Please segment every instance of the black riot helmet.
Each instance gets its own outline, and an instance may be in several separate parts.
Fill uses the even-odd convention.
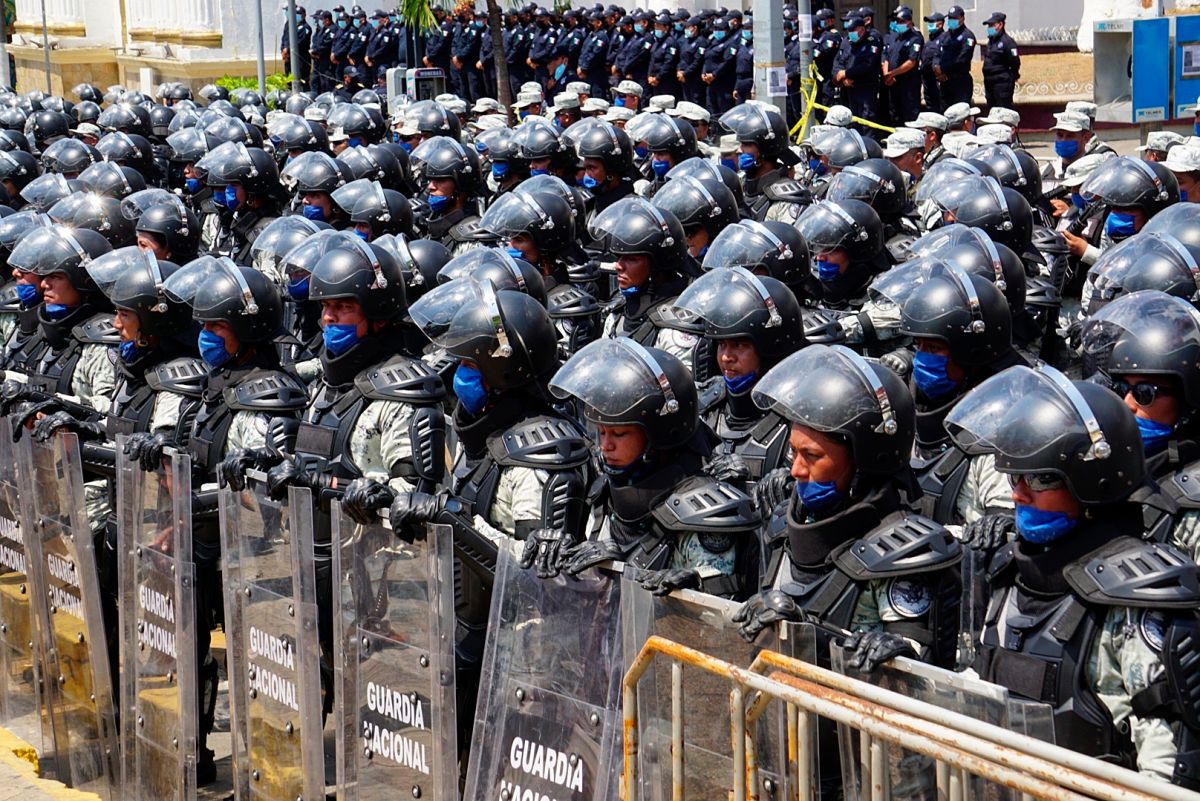
[[[696,156],[685,160],[679,163],[668,172],[668,179],[687,177],[693,177],[707,184],[722,184],[732,193],[736,200],[736,207],[740,209],[745,206],[744,191],[741,181],[736,172],[723,164],[719,164],[703,157]]]
[[[697,141],[694,128],[685,120],[663,114],[644,114],[629,123],[625,129],[632,139],[639,142],[644,141],[648,150],[652,153],[668,152],[672,159],[672,163],[676,165],[687,159],[697,155]]]
[[[806,344],[800,307],[795,295],[781,282],[766,276],[757,276],[741,266],[707,272],[688,287],[674,303],[675,307],[687,311],[703,320],[705,337],[712,340],[733,339],[748,339],[752,341],[765,371]]]
[[[206,154],[219,145],[221,141],[197,128],[185,128],[169,135],[166,141],[169,152],[167,157],[173,162],[195,164]]]
[[[1168,234],[1177,240],[1195,254],[1200,254],[1200,204],[1190,203],[1177,203],[1157,214],[1145,224],[1140,233],[1146,234],[1155,233]]]
[[[798,162],[798,157],[791,151],[788,125],[777,109],[761,104],[741,103],[720,117],[720,123],[733,132],[739,143],[756,145],[762,159],[776,161],[787,166],[792,166]]]
[[[88,101],[99,104],[103,101],[103,93],[96,87],[86,83],[81,83],[72,88],[72,93],[81,101]]]
[[[882,269],[884,256],[884,235],[882,223],[877,213],[867,204],[858,200],[849,199],[840,201],[821,201],[806,208],[797,221],[796,226],[808,244],[811,253],[822,253],[838,249],[845,250],[852,264],[867,264]]]
[[[448,136],[435,136],[419,144],[411,156],[414,170],[422,183],[434,178],[452,178],[458,191],[467,195],[473,195],[481,189],[482,183],[479,156],[473,147],[467,147],[457,140]]]
[[[904,303],[901,312],[901,332],[908,336],[937,340],[947,344],[953,363],[965,368],[983,367],[1012,350],[1012,328],[1011,313],[1003,295],[991,280],[969,273],[954,265],[942,264],[932,268],[926,281],[914,290]]]
[[[29,153],[31,149],[27,139],[21,131],[15,130],[6,130],[0,129],[0,150],[8,152],[17,151]]]
[[[571,208],[560,196],[546,192],[510,192],[504,194],[487,209],[480,222],[480,228],[498,237],[508,239],[520,235],[528,236],[541,254],[550,255],[560,252],[575,242],[574,220]]]
[[[348,178],[344,170],[344,166],[327,153],[321,152],[307,152],[298,156],[285,166],[280,175],[280,181],[284,187],[294,194],[301,194],[321,192],[330,193],[347,182]]]
[[[16,244],[8,261],[9,266],[20,271],[45,276],[57,273],[65,274],[73,287],[82,292],[98,292],[97,287],[85,268],[88,262],[109,252],[112,248],[105,238],[90,230],[79,230],[63,226],[37,228],[30,231]]]
[[[1002,186],[996,179],[989,176],[975,176],[964,178],[940,192],[934,199],[942,209],[951,213],[955,222],[982,229],[996,242],[1002,243],[1019,252],[1023,252],[1029,248],[1033,230],[1032,211],[1024,197],[1014,190]]]
[[[701,229],[707,232],[710,242],[721,232],[738,221],[739,217],[736,199],[723,183],[707,182],[690,176],[669,179],[653,196],[652,204],[658,208],[669,212],[679,219],[686,235],[690,236]]]
[[[0,219],[0,255],[7,266],[7,260],[13,248],[28,231],[36,227],[50,227],[54,223],[45,215],[32,210],[23,210]]]
[[[1183,299],[1153,290],[1144,290],[1120,297],[1085,321],[1081,338],[1086,361],[1091,357],[1093,366],[1114,379],[1126,375],[1171,377],[1187,407],[1193,412],[1200,410],[1200,371],[1195,368],[1200,362],[1200,311]]]
[[[35,113],[28,118],[24,127],[25,134],[36,149],[43,150],[50,144],[70,135],[71,119],[65,114],[57,111],[43,110]]]
[[[845,439],[852,450],[857,473],[883,477],[892,477],[907,472],[915,438],[915,403],[907,387],[895,373],[878,363],[869,362],[844,346],[813,344],[791,355],[766,374],[756,385],[751,396],[759,407],[773,411],[790,422]]]
[[[383,171],[374,154],[373,155],[366,146],[348,147],[338,154],[335,158],[345,166],[343,170],[352,180],[365,179],[373,181],[378,180],[382,177]]]
[[[208,101],[210,107],[215,101],[222,100],[228,101],[229,96],[229,91],[224,87],[214,84],[207,84],[198,91],[198,96]]]
[[[144,176],[152,177],[157,174],[152,147],[149,141],[140,135],[115,132],[104,135],[95,145],[107,161],[132,167]]]
[[[1052,473],[1062,478],[1074,497],[1089,507],[1121,502],[1144,483],[1146,476],[1142,440],[1133,415],[1120,397],[1102,385],[1085,381],[1072,381],[1049,365],[1035,367],[1013,366],[989,378],[961,399],[943,421],[955,444],[968,455],[994,454],[996,469],[1006,474]]]
[[[134,193],[146,189],[145,179],[133,168],[103,161],[87,167],[78,176],[79,181],[88,191],[119,199],[123,199]]]
[[[990,280],[1002,292],[1013,316],[1025,309],[1027,282],[1024,264],[1016,253],[1005,245],[992,243],[986,235],[981,235],[979,246],[965,243],[954,246],[944,253],[943,258],[947,263],[957,265],[967,272]]]
[[[101,255],[86,264],[87,272],[98,288],[110,301],[116,309],[132,311],[138,317],[140,334],[172,339],[188,328],[191,321],[191,309],[185,304],[167,295],[163,288],[166,280],[180,268],[177,264],[156,258],[152,252],[133,247],[125,247]]]
[[[207,124],[204,128],[205,132],[210,134],[222,142],[240,142],[248,146],[261,147],[263,142],[261,133],[257,128],[241,119],[226,116],[222,116]]]
[[[1090,202],[1102,202],[1112,208],[1141,208],[1148,219],[1179,201],[1178,184],[1174,174],[1162,164],[1131,157],[1119,157],[1102,162],[1084,181],[1079,190],[1081,195]]]
[[[558,366],[556,333],[546,309],[530,295],[508,290],[496,291],[490,282],[465,278],[435,287],[410,306],[410,315],[415,324],[435,343],[461,359],[470,359],[476,364],[490,392],[501,392],[544,383]]]
[[[106,132],[121,132],[147,137],[152,134],[150,116],[149,111],[137,105],[126,102],[121,102],[104,109],[97,121],[97,125]]]
[[[987,172],[992,173],[1003,186],[1016,190],[1032,205],[1042,200],[1042,181],[1040,168],[1036,159],[1023,150],[1015,149],[1005,144],[997,143],[978,148],[970,152],[967,161],[979,164]]]
[[[353,299],[358,301],[368,321],[391,321],[401,318],[407,310],[405,279],[398,264],[386,249],[375,247],[359,240],[358,245],[351,247],[338,247],[324,254],[312,269],[309,286],[309,300],[316,301],[343,299]]]
[[[281,331],[283,305],[278,287],[263,274],[252,268],[239,266],[227,257],[201,256],[173,274],[164,284],[164,290],[168,297],[191,306],[193,319],[199,322],[226,322],[241,343],[267,343]]]
[[[832,128],[813,137],[812,147],[815,152],[826,158],[830,169],[836,171],[872,158],[882,158],[882,150],[874,140],[864,137],[856,131],[844,128]]]
[[[671,212],[660,210],[642,197],[626,197],[608,207],[589,223],[589,232],[605,251],[614,255],[643,254],[650,257],[655,271],[678,273],[686,257],[686,238],[681,224]]]
[[[479,282],[490,281],[494,289],[516,291],[532,296],[545,306],[547,299],[545,285],[540,271],[526,260],[512,257],[504,248],[477,247],[450,259],[437,273],[437,283],[443,284],[470,277]],[[458,285],[465,287],[470,285],[460,281]]]
[[[122,201],[112,197],[87,193],[79,203],[74,205],[68,218],[62,219],[63,223],[99,233],[110,242],[113,248],[123,247],[135,243],[134,223],[122,211]]]
[[[162,142],[170,132],[170,125],[174,118],[176,113],[173,109],[166,106],[156,105],[150,110],[151,136],[155,141]]]
[[[411,239],[402,235],[384,235],[372,243],[388,250],[392,254],[405,277],[407,297],[411,304],[438,284],[438,272],[452,259],[449,250],[437,240],[423,239]]]
[[[742,220],[722,231],[710,245],[701,265],[707,270],[735,267],[742,267],[758,275],[769,275],[789,287],[798,298],[803,296],[803,287],[811,271],[811,257],[808,243],[796,227],[780,221],[759,222],[754,220]]]
[[[590,343],[572,356],[554,376],[550,383],[551,393],[562,399],[574,397],[584,406],[584,416],[593,423],[607,425],[637,425],[646,433],[648,451],[667,451],[681,447],[694,436],[700,424],[696,386],[687,368],[674,356],[658,348],[646,347],[627,337],[601,339]]]
[[[610,177],[629,177],[634,169],[634,148],[629,135],[609,122],[593,118],[588,118],[570,126],[564,134],[575,143],[576,150],[580,159],[595,159],[601,161]]]
[[[302,115],[305,109],[313,103],[312,98],[302,93],[288,97],[284,105],[284,110],[288,113],[298,115]]]
[[[75,112],[79,124],[87,123],[96,124],[101,112],[100,106],[96,103],[92,101],[83,101],[75,106]]]
[[[45,171],[62,174],[68,177],[76,176],[92,165],[102,161],[103,157],[96,148],[79,140],[63,138],[50,144],[42,152],[41,161]]]
[[[23,134],[28,116],[21,108],[9,106],[0,110],[0,128],[12,131],[19,132]]]
[[[567,203],[575,221],[585,220],[589,210],[587,202],[588,198],[584,190],[573,186],[568,186],[564,180],[555,175],[549,174],[542,174],[537,176],[527,177],[515,186],[513,191],[528,195],[536,193],[546,193],[558,196]]]
[[[258,266],[265,265],[278,274],[283,275],[282,262],[285,257],[301,244],[323,230],[332,230],[328,223],[314,221],[299,215],[287,215],[273,220],[262,229],[251,246],[252,263]]]
[[[412,121],[415,128],[425,137],[451,137],[457,140],[461,134],[461,123],[457,115],[450,112],[439,103],[433,100],[422,100],[410,106],[405,113],[406,118]]]
[[[373,159],[379,170],[379,175],[375,178],[386,188],[402,192],[407,196],[412,195],[412,179],[408,153],[398,143],[390,142],[367,145],[367,151]]]
[[[136,221],[135,232],[154,236],[163,246],[171,259],[180,263],[185,263],[196,257],[199,245],[200,229],[198,221],[193,212],[181,203],[157,203],[144,210]]]
[[[567,154],[573,161],[574,153],[571,146],[551,123],[543,118],[534,117],[527,120],[513,131],[512,138],[517,157],[529,161],[549,158],[560,159]]]
[[[47,173],[28,181],[20,191],[21,198],[32,207],[40,211],[45,211],[62,199],[71,196],[75,190],[63,176],[51,173]],[[6,178],[4,158],[0,158],[0,178]]]
[[[1080,298],[1087,314],[1094,314],[1117,297],[1142,290],[1157,290],[1186,299],[1194,304],[1200,303],[1200,268],[1193,253],[1170,234],[1158,232],[1150,233],[1144,231],[1104,250],[1089,270],[1086,284],[1091,286],[1091,294]]]
[[[376,129],[374,121],[363,107],[354,103],[336,103],[327,114],[327,126],[331,129],[341,129],[348,137],[378,139],[375,135]]]
[[[871,158],[843,168],[830,181],[824,198],[834,201],[852,199],[863,201],[875,209],[881,219],[886,222],[895,222],[907,209],[908,203],[906,183],[902,172],[889,160],[881,158]]]
[[[397,191],[383,188],[378,182],[373,182],[371,191],[361,195],[350,211],[351,222],[370,225],[371,239],[387,234],[401,234],[410,238],[413,234],[413,214],[408,200]]]
[[[224,143],[204,158],[205,182],[211,186],[227,186],[233,183],[240,183],[248,196],[279,197],[282,193],[277,164],[271,154],[258,147],[248,147],[241,143]]]
[[[268,136],[278,152],[282,152],[286,156],[288,151],[297,150],[303,151],[322,150],[327,146],[327,136],[322,138],[318,131],[324,134],[324,128],[310,126],[306,120],[295,114],[282,113],[273,118],[267,125]]]

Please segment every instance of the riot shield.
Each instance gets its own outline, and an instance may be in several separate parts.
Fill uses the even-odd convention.
[[[685,664],[680,677],[674,678],[670,661],[656,657],[638,683],[639,753],[638,773],[640,784],[636,801],[666,801],[672,797],[672,722],[682,723],[683,751],[683,793],[685,798],[721,799],[734,796],[734,766],[730,691],[734,688],[728,679]],[[745,641],[731,619],[741,604],[690,590],[676,591],[665,597],[654,596],[627,578],[622,587],[622,610],[626,665],[630,664],[650,636],[656,635],[745,669],[760,651],[769,650],[809,662],[816,662],[816,633],[811,625],[794,624],[762,631],[752,644]],[[778,702],[767,708],[747,730],[754,752],[755,775],[747,777],[756,787],[747,787],[747,796],[779,800],[799,797],[793,772],[787,771],[788,709]],[[820,776],[814,716],[811,720],[813,784],[810,797],[818,797]]]
[[[192,560],[191,458],[168,449],[158,469],[144,472],[137,461],[129,459],[118,441],[117,488],[118,555],[121,560],[120,582],[122,730],[126,796],[145,801],[190,801],[195,798],[198,737],[195,590],[195,566]]]
[[[219,498],[223,550],[222,557],[235,793],[238,800],[287,801],[318,799],[324,796],[318,630],[313,545],[313,509],[310,490],[291,486],[285,503],[268,498],[262,473],[250,472],[244,491],[221,490]]]
[[[401,796],[434,801],[456,801],[458,785],[453,638],[454,622],[452,531],[448,526],[431,526],[426,541],[409,544],[398,539],[387,524],[358,525],[336,507],[333,511],[333,564],[338,590],[334,622],[337,725],[337,780],[339,801],[385,801]]]
[[[514,550],[524,544],[511,540],[500,545],[464,799],[554,798],[563,801],[610,801],[617,797],[620,766],[620,718],[618,696],[622,668],[618,578],[596,571],[544,580],[518,566]]]
[[[34,611],[39,618],[47,710],[54,738],[56,778],[70,785],[108,798],[119,776],[118,734],[115,723],[113,691],[92,532],[85,510],[84,490],[78,441],[74,434],[62,434],[45,443],[34,443],[27,435],[17,445],[19,486],[30,561],[39,598]]]
[[[40,755],[52,741],[50,732],[43,733],[43,725],[50,721],[41,715],[43,701],[39,641],[33,609],[33,589],[29,574],[30,567],[25,535],[28,529],[22,526],[16,460],[11,433],[11,419],[0,417],[0,725],[32,745]]]
[[[972,674],[949,671],[906,658],[895,658],[868,675],[847,666],[848,653],[835,643],[831,648],[831,663],[835,671],[903,695],[1050,743],[1054,742],[1053,715],[1047,705],[1010,696],[1006,688],[980,680]],[[885,776],[864,775],[865,762],[859,733],[846,726],[838,725],[845,800],[852,801],[870,797],[872,784],[889,788],[885,795],[896,801],[935,801],[938,797],[936,765],[931,758],[885,743]],[[1020,801],[1022,795],[1016,790],[971,775],[962,782],[963,800]]]

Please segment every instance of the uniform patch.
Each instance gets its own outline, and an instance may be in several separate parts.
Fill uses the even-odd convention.
[[[926,584],[915,582],[910,580],[897,578],[892,580],[888,586],[887,593],[888,601],[898,614],[906,618],[918,618],[926,614],[931,606],[931,594]]]
[[[1139,624],[1140,635],[1153,652],[1161,653],[1165,639],[1166,617],[1163,611],[1146,609],[1142,612]]]
[[[253,423],[256,431],[261,435],[265,435],[269,427],[271,419],[271,416],[265,413],[260,413],[255,415]]]
[[[733,535],[722,533],[697,533],[697,537],[700,544],[705,550],[711,553],[718,554],[724,553],[732,548],[734,544],[734,540]]]
[[[1014,57],[1018,56],[1018,49],[1016,48],[1012,48],[1011,53]]]

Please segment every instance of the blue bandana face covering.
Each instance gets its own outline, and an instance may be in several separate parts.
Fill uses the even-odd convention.
[[[1129,213],[1112,211],[1107,217],[1105,227],[1107,234],[1114,239],[1123,239],[1132,236],[1136,233],[1136,224],[1134,215]]]
[[[325,215],[324,211],[320,206],[306,205],[302,205],[302,215],[307,219],[320,222],[325,221]]]
[[[187,178],[185,181],[185,191],[189,194],[197,194],[203,187],[203,186],[200,180],[196,178]]]
[[[946,396],[957,387],[957,383],[948,377],[947,372],[949,357],[922,351],[915,351],[913,363],[913,378],[915,383],[928,398],[935,399]]]
[[[287,287],[287,292],[292,299],[298,301],[306,301],[309,296],[310,275],[306,275],[302,278],[289,281]]]
[[[1066,535],[1076,527],[1077,520],[1062,512],[1044,511],[1031,506],[1017,505],[1015,518],[1019,537],[1026,542],[1042,545],[1055,541]]]
[[[1055,143],[1055,151],[1057,155],[1063,158],[1073,158],[1078,154],[1080,145],[1078,141],[1074,140],[1057,140]]]
[[[448,196],[432,195],[429,198],[429,204],[431,209],[435,214],[440,213],[448,206],[450,199]]]
[[[38,286],[30,284],[16,284],[16,292],[22,305],[29,308],[37,304],[41,299],[41,295]]]
[[[651,159],[651,167],[656,177],[660,178],[660,179],[665,177],[671,168],[672,164],[668,161],[656,159]]]
[[[231,210],[235,210],[240,207],[240,202],[237,197],[236,188],[231,185],[225,187],[225,206]]]
[[[819,281],[830,282],[836,280],[840,274],[840,266],[834,262],[818,259],[816,262]]]
[[[52,320],[60,319],[68,315],[72,308],[61,304],[46,304],[44,308],[47,316]]]
[[[492,164],[491,169],[492,174],[495,179],[500,180],[504,179],[508,174],[509,170],[509,166],[507,162],[502,163],[496,162]]]
[[[599,183],[596,179],[589,175],[585,175],[582,181],[583,187],[593,191],[599,185]]]
[[[216,333],[206,330],[202,330],[199,335],[198,342],[200,354],[204,362],[211,368],[218,368],[233,357],[226,349],[224,339]]]
[[[549,169],[543,168],[530,168],[530,175],[533,176],[549,175]]]
[[[342,324],[326,324],[323,330],[323,341],[326,349],[334,356],[340,356],[356,344],[359,340],[356,325]]]
[[[370,241],[370,232],[360,230],[356,228],[357,229],[353,229],[353,234],[362,240],[368,242]]]
[[[483,383],[482,375],[478,369],[460,363],[454,374],[453,385],[455,393],[466,410],[473,416],[477,416],[485,408],[487,401],[487,391]]]
[[[1165,424],[1136,415],[1135,420],[1142,440],[1144,453],[1148,455],[1153,455],[1165,448],[1174,430],[1173,426]]]
[[[513,259],[523,260],[526,258],[524,252],[512,246],[506,246],[505,250]]]
[[[1087,203],[1081,194],[1077,192],[1073,192],[1071,195],[1072,204],[1077,208],[1081,210],[1086,209]]]
[[[745,375],[733,379],[726,377],[724,379],[727,389],[731,393],[737,394],[741,393],[752,385],[755,381],[757,377],[757,372],[751,372]]]
[[[121,359],[126,362],[132,362],[136,360],[140,354],[140,349],[134,341],[121,342],[118,349]]]
[[[795,485],[795,491],[804,507],[812,511],[818,511],[831,506],[842,499],[843,495],[837,488],[836,482],[805,482],[797,481]]]
[[[757,166],[757,159],[754,155],[747,153],[740,153],[738,156],[738,169],[741,171],[747,171]]]

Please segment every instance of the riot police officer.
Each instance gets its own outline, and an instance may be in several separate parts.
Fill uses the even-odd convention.
[[[857,200],[820,201],[804,210],[796,224],[808,245],[813,257],[813,275],[809,277],[808,296],[820,299],[821,306],[833,309],[855,308],[861,305],[866,288],[874,276],[888,267],[882,223],[877,213],[867,204]]]
[[[617,202],[633,193],[633,183],[636,172],[634,166],[634,146],[626,132],[605,121],[598,121],[577,123],[578,129],[573,126],[571,136],[574,141],[577,153],[583,164],[584,176],[581,182],[584,187],[593,193],[593,214],[598,215]]]
[[[790,147],[787,124],[782,115],[773,107],[756,104],[742,104],[723,115],[720,121],[733,131],[739,145],[738,160],[746,201],[753,216],[759,219],[782,219],[793,222],[798,214],[795,207],[811,202],[811,197],[806,189],[795,182],[787,180],[788,169],[800,161]]]
[[[447,136],[435,136],[423,142],[412,154],[414,169],[425,181],[430,215],[424,222],[429,237],[440,241],[455,255],[471,248],[477,243],[474,237],[479,222],[476,195],[483,186],[478,155],[473,147],[465,147],[458,141]]]
[[[693,175],[671,176],[662,189],[655,193],[652,202],[656,207],[671,213],[680,221],[686,237],[689,255],[698,260],[702,260],[719,234],[729,226],[738,222],[737,200],[727,187],[719,181],[706,181]]]
[[[259,233],[277,216],[283,190],[274,158],[263,149],[230,142],[220,146],[207,155],[200,165],[206,174],[206,182],[214,191],[214,199],[220,195],[229,214],[221,217],[222,225],[210,249],[211,253],[228,256],[240,264],[250,264],[250,249]]]

